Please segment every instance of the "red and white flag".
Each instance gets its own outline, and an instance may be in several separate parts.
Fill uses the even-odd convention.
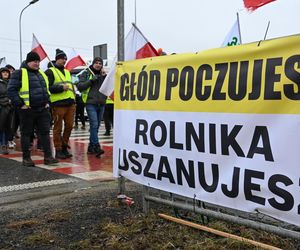
[[[33,51],[37,53],[40,57],[40,59],[42,62],[44,58],[45,59],[47,56],[47,54],[40,43],[38,41],[34,34],[33,33],[32,47],[31,51]]]
[[[86,63],[78,53],[73,49],[69,49],[65,50],[67,57],[67,61],[64,67],[70,71],[75,68],[79,66],[85,66],[86,64]]]
[[[255,11],[256,9],[274,1],[277,1],[275,0],[244,0],[244,4],[245,8],[246,8],[250,11]]]
[[[150,57],[157,56],[159,55],[157,51],[137,27],[134,23],[131,29],[127,35],[125,39],[124,58],[125,61]],[[115,58],[113,62],[112,66],[113,65],[105,79],[99,91],[107,96],[112,96],[113,90],[114,90],[115,72],[115,66],[116,60]]]

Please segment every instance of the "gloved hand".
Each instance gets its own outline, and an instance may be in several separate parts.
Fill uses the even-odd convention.
[[[99,75],[97,75],[93,76],[93,78],[91,80],[92,84],[96,83],[100,77]]]

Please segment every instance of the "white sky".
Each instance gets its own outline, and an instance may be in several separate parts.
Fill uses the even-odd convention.
[[[199,51],[220,46],[236,19],[236,13],[239,12],[242,38],[243,44],[263,39],[268,22],[271,22],[267,38],[271,38],[300,33],[299,18],[300,0],[278,0],[262,7],[251,14],[244,9],[243,0],[137,0],[137,25],[152,44],[157,48],[161,48],[168,53],[174,52],[179,53]],[[36,4],[29,6],[22,14],[22,32],[23,60],[31,49],[32,33],[34,33],[52,59],[56,48],[63,49],[67,47],[73,47],[85,59],[92,58],[93,45],[108,43],[108,56],[113,58],[117,50],[117,0],[40,0]],[[0,51],[0,57],[6,57],[6,62],[18,67],[20,58],[19,51],[19,15],[22,10],[31,0],[0,0],[1,6]],[[134,0],[125,0],[125,36],[135,19]]]

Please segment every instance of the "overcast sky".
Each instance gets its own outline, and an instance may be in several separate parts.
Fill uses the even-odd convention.
[[[239,12],[242,38],[243,43],[253,42],[263,38],[268,22],[271,22],[267,38],[272,38],[300,33],[299,18],[300,0],[278,0],[262,7],[252,13],[247,12],[244,8],[242,0],[136,0],[137,8],[137,25],[147,38],[151,41],[155,48],[161,48],[168,53],[180,53],[200,51],[211,48],[219,47],[236,19],[236,13]],[[93,45],[108,43],[108,56],[113,58],[117,50],[117,0],[40,0],[35,4],[30,6],[23,12],[22,21],[23,60],[31,48],[33,32],[52,59],[56,48],[62,49],[72,47],[85,59],[92,58]],[[18,67],[20,58],[19,49],[19,17],[21,11],[31,0],[1,0],[0,57],[6,57],[6,62]],[[125,0],[125,36],[135,20],[135,0]]]

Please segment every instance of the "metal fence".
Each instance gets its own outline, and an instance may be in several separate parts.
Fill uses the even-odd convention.
[[[197,213],[208,218],[212,217],[213,218],[229,222],[247,226],[252,228],[262,230],[279,235],[284,237],[288,237],[300,240],[300,228],[296,226],[280,221],[268,216],[258,212],[254,213],[249,213],[236,210],[207,203],[197,200],[188,198],[148,187],[144,185],[143,190],[143,209],[144,213],[148,213],[150,208],[150,202],[153,202],[169,206],[177,209],[181,209],[192,212]]]

